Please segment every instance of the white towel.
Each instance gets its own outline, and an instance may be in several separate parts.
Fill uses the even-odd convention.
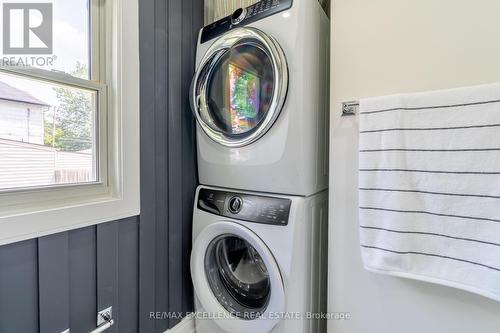
[[[440,91],[389,96],[362,100],[360,104],[360,148],[359,185],[361,245],[365,268],[371,271],[432,282],[466,290],[500,301],[500,84]]]

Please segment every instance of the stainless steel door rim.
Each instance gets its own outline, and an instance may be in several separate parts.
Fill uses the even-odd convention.
[[[216,142],[225,146],[234,148],[248,145],[258,140],[270,129],[278,117],[285,102],[288,86],[288,68],[285,55],[278,43],[274,38],[257,29],[246,27],[232,30],[216,40],[208,50],[201,61],[192,83],[190,93],[191,108],[200,126],[209,137]],[[257,48],[266,54],[272,66],[273,90],[268,109],[265,115],[253,129],[239,135],[229,135],[209,121],[210,117],[210,107],[208,99],[208,90],[212,74],[222,58],[235,48],[242,46]]]

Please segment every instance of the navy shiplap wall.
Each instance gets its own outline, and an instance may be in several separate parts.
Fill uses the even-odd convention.
[[[150,312],[190,311],[192,307],[192,289],[189,274],[189,253],[191,245],[191,212],[196,181],[194,123],[189,111],[188,90],[193,71],[197,32],[203,23],[203,0],[140,0],[141,94],[141,216],[21,242],[0,247],[0,333],[59,333],[70,327],[72,333],[85,333],[95,328],[97,310],[113,306],[116,325],[106,332],[123,333],[133,332],[148,333],[163,332],[177,323],[176,319],[150,320]]]
[[[142,135],[141,150],[144,155],[151,157],[142,159],[141,170],[141,223],[140,246],[141,253],[140,268],[140,313],[139,320],[141,332],[162,332],[175,324],[178,320],[149,320],[149,312],[155,309],[159,312],[169,312],[188,311],[192,309],[192,289],[189,271],[189,253],[191,246],[191,221],[194,192],[197,181],[196,162],[195,123],[190,111],[188,96],[191,79],[193,74],[197,35],[203,23],[203,0],[140,0],[141,50],[141,131]]]
[[[123,220],[57,234],[0,247],[0,333],[59,333],[70,327],[72,333],[88,332],[95,328],[97,310],[113,306],[116,325],[110,332],[144,332],[138,330],[139,240],[139,229],[138,216]]]

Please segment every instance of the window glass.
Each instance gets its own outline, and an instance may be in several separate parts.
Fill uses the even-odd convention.
[[[94,182],[98,180],[96,127],[97,111],[97,92],[63,85],[59,85],[13,75],[0,74],[0,189],[10,189],[40,186]]]

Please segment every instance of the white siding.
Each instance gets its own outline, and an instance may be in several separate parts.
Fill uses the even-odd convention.
[[[44,136],[43,111],[47,109],[47,107],[38,105],[0,100],[0,138],[5,139],[31,143],[38,144],[43,144]]]
[[[81,169],[92,170],[93,166],[93,160],[92,155],[93,154],[89,153],[69,152],[57,151],[56,162],[56,169],[61,170],[65,169],[70,170]]]
[[[53,150],[42,146],[38,147],[26,144],[9,142],[4,140],[0,140],[0,189],[19,187],[38,186],[50,184],[54,184],[55,155]]]
[[[87,153],[67,152],[61,152],[49,147],[38,145],[0,139],[0,189],[17,188],[58,184],[76,183],[87,182],[95,180],[92,154]]]

